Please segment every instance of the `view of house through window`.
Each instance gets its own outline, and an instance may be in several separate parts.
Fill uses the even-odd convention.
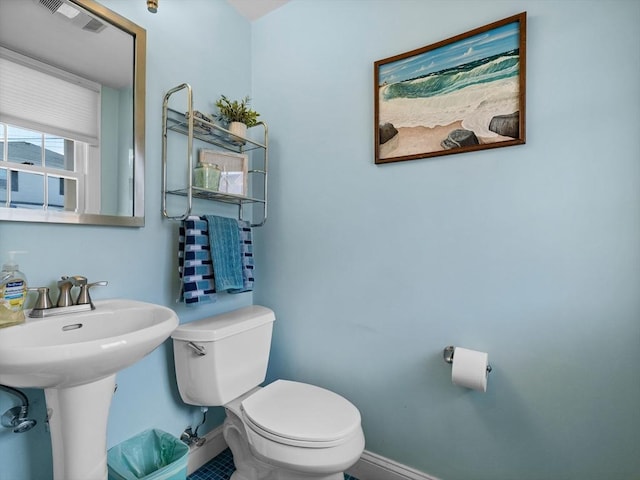
[[[82,154],[85,144],[57,136],[0,123],[0,205],[15,208],[22,208],[76,211],[79,201],[78,196],[81,190],[78,186],[79,174],[77,166],[83,163],[76,157]]]

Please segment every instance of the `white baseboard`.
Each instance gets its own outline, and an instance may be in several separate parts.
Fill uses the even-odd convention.
[[[227,448],[227,445],[223,437],[222,425],[209,432],[204,436],[205,440],[204,444],[200,446],[195,445],[191,445],[188,458],[187,471],[187,475],[189,475],[214,458]]]
[[[356,464],[346,472],[360,480],[439,480],[437,478],[398,463],[394,461],[365,450]],[[222,432],[222,425],[204,435],[205,443],[201,446],[191,445],[189,454],[187,472],[188,476],[218,455],[227,448]]]
[[[440,480],[435,477],[429,475],[401,464],[389,459],[365,450],[361,457],[355,465],[346,471],[347,473],[361,480]]]

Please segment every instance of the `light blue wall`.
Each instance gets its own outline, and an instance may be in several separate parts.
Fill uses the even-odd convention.
[[[146,224],[144,228],[135,229],[0,222],[0,252],[11,250],[29,250],[29,255],[19,259],[21,268],[27,275],[31,286],[55,286],[56,279],[63,275],[83,274],[91,280],[109,280],[109,286],[95,288],[92,295],[97,299],[118,297],[139,299],[169,306],[176,309],[183,322],[253,303],[252,294],[221,295],[218,304],[190,310],[174,302],[177,295],[177,222],[161,220],[160,207],[161,167],[161,112],[163,96],[168,89],[184,82],[192,83],[195,93],[195,107],[204,111],[213,111],[212,104],[221,93],[237,98],[251,93],[250,24],[223,1],[179,0],[162,0],[157,15],[147,13],[144,0],[100,0],[103,5],[129,18],[147,30],[146,183]],[[178,436],[189,424],[194,426],[202,419],[198,408],[185,406],[181,401],[175,384],[171,346],[169,342],[141,361],[117,375],[118,390],[113,400],[108,428],[108,445],[112,446],[148,428],[159,428]],[[29,432],[19,435],[0,427],[0,480],[45,480],[52,477],[49,433],[44,428],[46,414],[42,390],[27,390],[38,426]],[[207,426],[200,433],[220,423],[223,417],[222,409],[211,409]],[[0,392],[0,414],[17,403],[13,398]],[[181,149],[176,159],[184,157],[185,151]]]
[[[146,227],[129,229],[0,223],[0,250],[27,249],[32,253],[20,263],[34,285],[51,285],[58,275],[80,273],[111,282],[95,298],[129,297],[176,307],[183,321],[254,302],[274,307],[277,317],[270,375],[314,382],[346,395],[361,409],[368,449],[446,480],[628,479],[637,476],[640,387],[637,371],[640,360],[640,138],[640,53],[637,48],[640,3],[629,1],[596,2],[373,0],[296,0],[253,24],[252,28],[221,1],[162,0],[158,15],[147,14],[142,1],[112,0],[102,2],[148,30]],[[188,310],[175,305],[175,224],[160,219],[160,120],[162,96],[167,89],[186,80],[195,86],[197,107],[205,110],[221,92],[236,97],[250,92],[271,130],[270,220],[256,235],[259,282],[254,296],[226,297],[209,309]],[[529,11],[527,145],[382,166],[373,165],[373,61],[432,43],[524,10]],[[152,426],[177,434],[200,417],[196,411],[181,404],[174,383],[170,348],[164,347],[119,375],[109,426],[110,446]],[[33,389],[29,392],[40,427],[20,436],[0,429],[0,480],[46,479],[50,471],[47,433],[43,430],[44,396]],[[486,395],[450,385],[450,367],[441,360],[442,347],[451,344],[488,351],[494,368]],[[8,408],[10,400],[0,396],[0,412]],[[213,413],[210,426],[221,420],[219,409]]]
[[[564,1],[296,0],[258,21],[253,26],[253,95],[272,132],[270,221],[260,232],[258,252],[262,277],[254,299],[273,308],[277,313],[270,375],[312,382],[344,394],[361,409],[368,449],[446,480],[631,479],[640,476],[640,188],[640,3],[636,1]],[[457,35],[522,11],[528,12],[527,145],[379,166],[373,165],[373,62]],[[442,349],[449,344],[487,351],[494,368],[486,395],[451,385],[450,367],[442,361]]]

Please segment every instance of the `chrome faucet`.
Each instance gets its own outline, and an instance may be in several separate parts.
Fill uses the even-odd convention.
[[[35,305],[28,316],[39,318],[66,313],[86,311],[95,309],[89,293],[89,289],[94,286],[104,286],[109,283],[106,281],[101,281],[88,283],[87,278],[83,276],[76,275],[74,276],[62,276],[57,283],[59,292],[57,301],[54,307],[50,299],[48,287],[29,288],[30,291],[37,291],[39,295]],[[79,287],[80,290],[74,304],[71,292],[73,287]]]
[[[74,277],[63,276],[57,283],[59,291],[59,295],[56,304],[57,307],[67,307],[73,305],[73,302],[71,296],[71,288],[77,285],[76,281]]]

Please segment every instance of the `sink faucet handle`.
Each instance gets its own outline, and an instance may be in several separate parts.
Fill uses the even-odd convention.
[[[71,277],[67,277],[71,279],[74,286],[79,286],[81,287],[87,284],[87,278],[83,276],[77,275]]]
[[[49,291],[49,287],[37,287],[33,288],[28,288],[29,291],[38,291],[38,296],[36,302],[33,309],[40,310],[48,309],[53,308],[53,304],[50,298]]]
[[[93,309],[93,303],[90,296],[89,289],[94,286],[104,286],[108,285],[108,281],[101,281],[90,283],[86,283],[86,277],[83,283],[79,283],[80,288],[80,292],[77,298],[76,304],[80,305],[87,304],[91,304]]]

